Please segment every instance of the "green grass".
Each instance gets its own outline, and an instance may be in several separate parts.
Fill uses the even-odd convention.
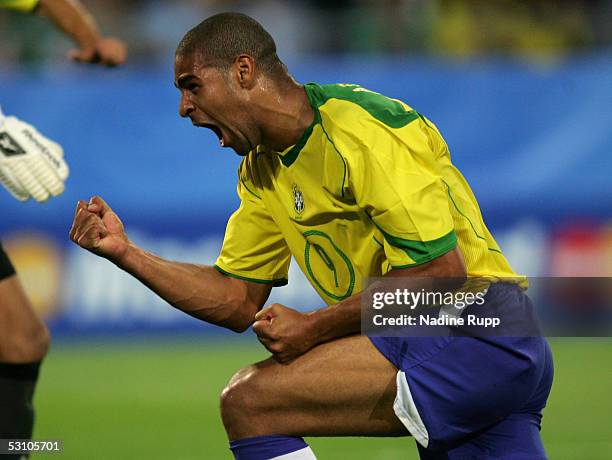
[[[229,378],[238,368],[267,356],[254,340],[228,343],[197,341],[163,341],[87,344],[61,342],[56,344],[44,365],[36,397],[37,416],[35,439],[60,439],[64,441],[64,453],[60,455],[38,455],[33,458],[92,459],[231,459],[218,413],[218,395]],[[543,434],[550,459],[609,459],[612,454],[612,429],[609,424],[612,410],[612,341],[567,339],[553,341],[556,369],[556,381],[544,416]],[[308,440],[320,459],[417,459],[416,450],[412,438],[386,439],[364,438],[320,438]]]

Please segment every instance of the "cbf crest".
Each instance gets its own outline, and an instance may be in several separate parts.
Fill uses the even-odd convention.
[[[298,215],[301,215],[305,207],[305,203],[304,200],[303,195],[297,184],[293,184],[293,193],[294,205],[294,209]]]

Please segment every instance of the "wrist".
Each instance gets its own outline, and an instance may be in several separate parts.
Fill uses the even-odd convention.
[[[334,337],[328,337],[329,333],[329,322],[326,313],[326,308],[317,310],[307,313],[306,316],[308,320],[307,327],[310,335],[313,339],[313,346],[327,341]]]
[[[310,321],[311,335],[315,337],[318,343],[322,343],[342,337],[360,333],[361,329],[361,304],[359,295],[355,295],[337,304],[329,306],[325,308],[308,313]]]
[[[79,50],[83,53],[88,53],[92,54],[96,51],[99,41],[99,37],[88,36],[86,37],[78,38],[76,43]]]
[[[130,267],[134,267],[137,263],[139,252],[141,252],[140,248],[133,244],[131,241],[127,240],[125,246],[119,250],[114,254],[108,258],[111,262],[123,270],[130,271]]]
[[[93,52],[96,48],[99,41],[103,38],[96,28],[92,27],[88,27],[79,30],[74,33],[72,38],[80,50],[85,51],[89,51]]]

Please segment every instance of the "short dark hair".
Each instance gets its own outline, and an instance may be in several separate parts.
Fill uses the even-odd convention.
[[[259,22],[243,13],[225,12],[209,17],[187,32],[178,45],[176,51],[176,55],[189,55],[196,52],[200,52],[209,64],[221,68],[228,68],[240,54],[247,54],[253,57],[261,68],[269,74],[273,74],[279,71],[284,65],[277,56],[275,41]]]

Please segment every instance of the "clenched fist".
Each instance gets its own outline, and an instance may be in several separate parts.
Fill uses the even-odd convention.
[[[91,46],[86,46],[76,50],[71,51],[70,58],[76,61],[94,64],[100,64],[109,67],[114,67],[124,63],[127,55],[127,49],[123,42],[114,38],[100,38]]]
[[[93,196],[88,203],[82,200],[77,203],[73,223],[70,232],[70,237],[73,242],[95,254],[108,259],[113,262],[118,262],[128,249],[129,241],[121,221],[104,200],[97,196]]]
[[[279,363],[286,363],[303,354],[318,343],[313,327],[312,316],[295,310],[280,304],[273,304],[257,313],[252,327],[259,340],[272,354]]]

